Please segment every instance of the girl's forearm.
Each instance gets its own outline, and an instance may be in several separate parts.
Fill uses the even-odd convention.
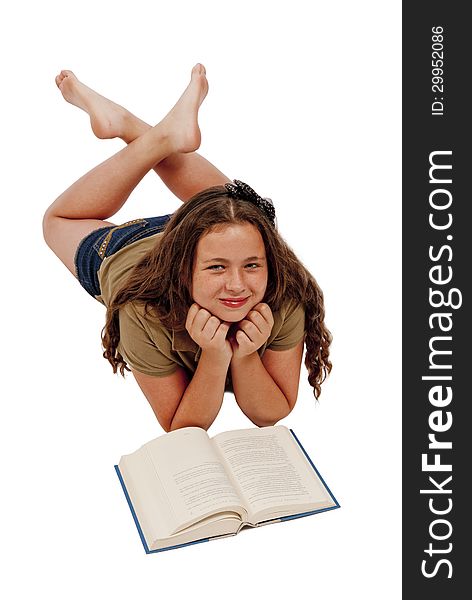
[[[291,409],[287,399],[265,368],[258,353],[255,352],[247,356],[237,359],[233,356],[231,363],[231,373],[234,393],[238,404],[247,417],[256,425],[260,427],[272,425],[288,415]]]
[[[171,423],[170,430],[193,426],[208,429],[215,419],[220,409],[222,404],[229,361],[222,359],[218,360],[202,351],[196,370],[180,401]]]

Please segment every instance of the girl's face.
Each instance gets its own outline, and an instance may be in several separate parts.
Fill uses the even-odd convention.
[[[264,244],[261,234],[255,226],[249,223],[239,224],[223,225],[202,236],[197,245],[193,271],[192,296],[195,302],[223,321],[236,322],[242,320],[255,305],[262,301],[267,287],[268,269]]]

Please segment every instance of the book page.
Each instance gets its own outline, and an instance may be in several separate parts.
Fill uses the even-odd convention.
[[[257,429],[249,429],[223,433],[212,438],[227,463],[242,495],[250,508],[251,517],[258,517],[278,514],[282,516],[316,508],[324,504],[329,506],[334,504],[326,489],[305,457],[300,450],[289,430],[282,426],[277,426]]]
[[[177,520],[178,525],[173,532],[177,532],[209,515],[223,511],[236,511],[243,515],[242,503],[227,475],[218,455],[213,448],[205,431],[198,428],[184,428],[167,434],[144,445],[144,449],[152,463],[157,477],[160,481]]]

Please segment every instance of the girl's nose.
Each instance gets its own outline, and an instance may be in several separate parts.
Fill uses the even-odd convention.
[[[238,270],[234,270],[229,272],[225,283],[225,287],[230,291],[234,293],[238,292],[242,292],[245,288],[244,278],[244,274]]]

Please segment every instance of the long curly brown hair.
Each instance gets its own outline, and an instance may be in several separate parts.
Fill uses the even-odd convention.
[[[325,315],[323,294],[316,281],[261,211],[248,201],[232,198],[224,186],[215,186],[199,193],[183,204],[172,216],[158,242],[134,268],[128,278],[116,293],[107,309],[106,324],[102,331],[103,355],[112,365],[114,373],[129,370],[124,359],[118,350],[120,337],[119,309],[129,302],[143,303],[148,311],[153,311],[165,328],[184,331],[187,314],[193,300],[191,296],[193,266],[198,242],[202,236],[216,227],[226,224],[250,223],[258,229],[265,245],[268,268],[268,282],[264,300],[275,312],[290,299],[304,304],[305,310],[305,364],[308,371],[308,381],[314,389],[314,395],[317,399],[321,392],[321,385],[333,367],[329,359],[329,348],[332,337],[324,322]]]

